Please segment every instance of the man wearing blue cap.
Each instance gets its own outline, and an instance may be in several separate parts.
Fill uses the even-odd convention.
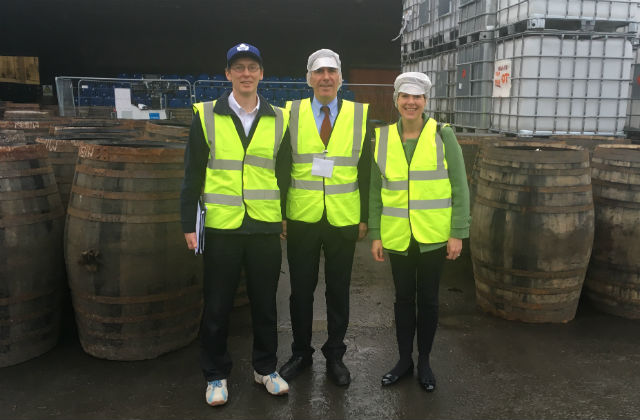
[[[215,101],[194,104],[194,116],[185,155],[185,175],[181,195],[181,218],[186,241],[190,250],[197,247],[196,220],[197,204],[201,193],[206,206],[204,264],[204,310],[201,327],[201,366],[207,383],[206,402],[212,406],[225,404],[228,398],[227,380],[233,364],[227,346],[229,318],[242,266],[246,271],[247,291],[250,302],[254,337],[252,357],[255,381],[265,386],[268,392],[274,395],[287,394],[289,387],[276,371],[277,357],[276,293],[281,263],[281,249],[279,235],[282,230],[282,219],[280,189],[281,180],[275,174],[276,163],[281,160],[279,150],[288,122],[288,111],[271,105],[257,93],[258,82],[263,79],[263,62],[259,50],[252,45],[241,43],[231,48],[227,54],[226,78],[232,83],[232,90]]]

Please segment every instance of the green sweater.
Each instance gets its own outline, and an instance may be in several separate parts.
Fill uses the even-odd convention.
[[[458,143],[454,131],[448,126],[440,130],[445,149],[445,157],[448,167],[449,178],[452,190],[452,204],[451,237],[461,239],[469,237],[470,217],[470,204],[469,193],[462,151]],[[380,224],[382,209],[381,188],[382,182],[381,174],[378,166],[373,162],[371,166],[370,194],[369,199],[369,220],[368,225],[369,237],[373,240],[380,240]],[[419,139],[407,139],[403,145],[407,161],[410,165],[418,140]],[[426,252],[446,246],[447,242],[427,244],[420,243],[420,252]],[[402,138],[402,123],[400,118],[397,126],[399,134]],[[387,251],[406,255],[407,251],[401,252],[387,250]],[[429,117],[423,115],[424,124]]]

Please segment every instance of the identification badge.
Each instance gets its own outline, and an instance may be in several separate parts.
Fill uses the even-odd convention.
[[[321,176],[327,178],[331,178],[334,165],[334,161],[332,160],[322,159],[318,158],[314,158],[312,165],[311,174],[317,176]]]

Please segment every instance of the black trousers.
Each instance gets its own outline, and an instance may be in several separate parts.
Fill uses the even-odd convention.
[[[253,332],[253,344],[252,361],[255,371],[265,376],[276,371],[277,327],[276,294],[281,265],[282,254],[279,234],[227,234],[207,231],[205,240],[204,265],[204,311],[201,326],[201,367],[207,381],[228,378],[232,365],[231,357],[227,347],[229,318],[233,305],[242,267],[245,267],[248,298],[250,302]]]
[[[358,232],[358,225],[343,227],[334,227],[324,218],[315,224],[289,220],[287,224],[287,250],[291,284],[290,308],[293,336],[292,351],[294,356],[310,357],[315,350],[311,347],[314,292],[317,286],[320,255],[320,250],[324,250],[325,264],[325,272],[328,339],[322,347],[322,352],[327,359],[341,359],[347,350],[344,340],[349,320],[349,290],[353,260]]]
[[[439,283],[446,254],[446,246],[426,253],[421,253],[417,242],[412,238],[408,251],[408,255],[389,254],[395,288],[395,302],[394,307],[396,331],[400,359],[411,358],[415,333],[417,328],[419,359],[428,361],[437,327],[439,299],[438,300]]]

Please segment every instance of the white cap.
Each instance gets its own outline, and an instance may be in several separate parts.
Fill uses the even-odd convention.
[[[428,97],[432,84],[429,78],[426,74],[419,72],[406,72],[399,75],[394,82],[394,100],[396,99],[399,93],[405,93],[413,95],[424,95]]]
[[[341,62],[338,54],[328,49],[321,49],[316,51],[309,56],[307,66],[307,71],[314,71],[320,68],[327,67],[332,68],[341,69]]]

